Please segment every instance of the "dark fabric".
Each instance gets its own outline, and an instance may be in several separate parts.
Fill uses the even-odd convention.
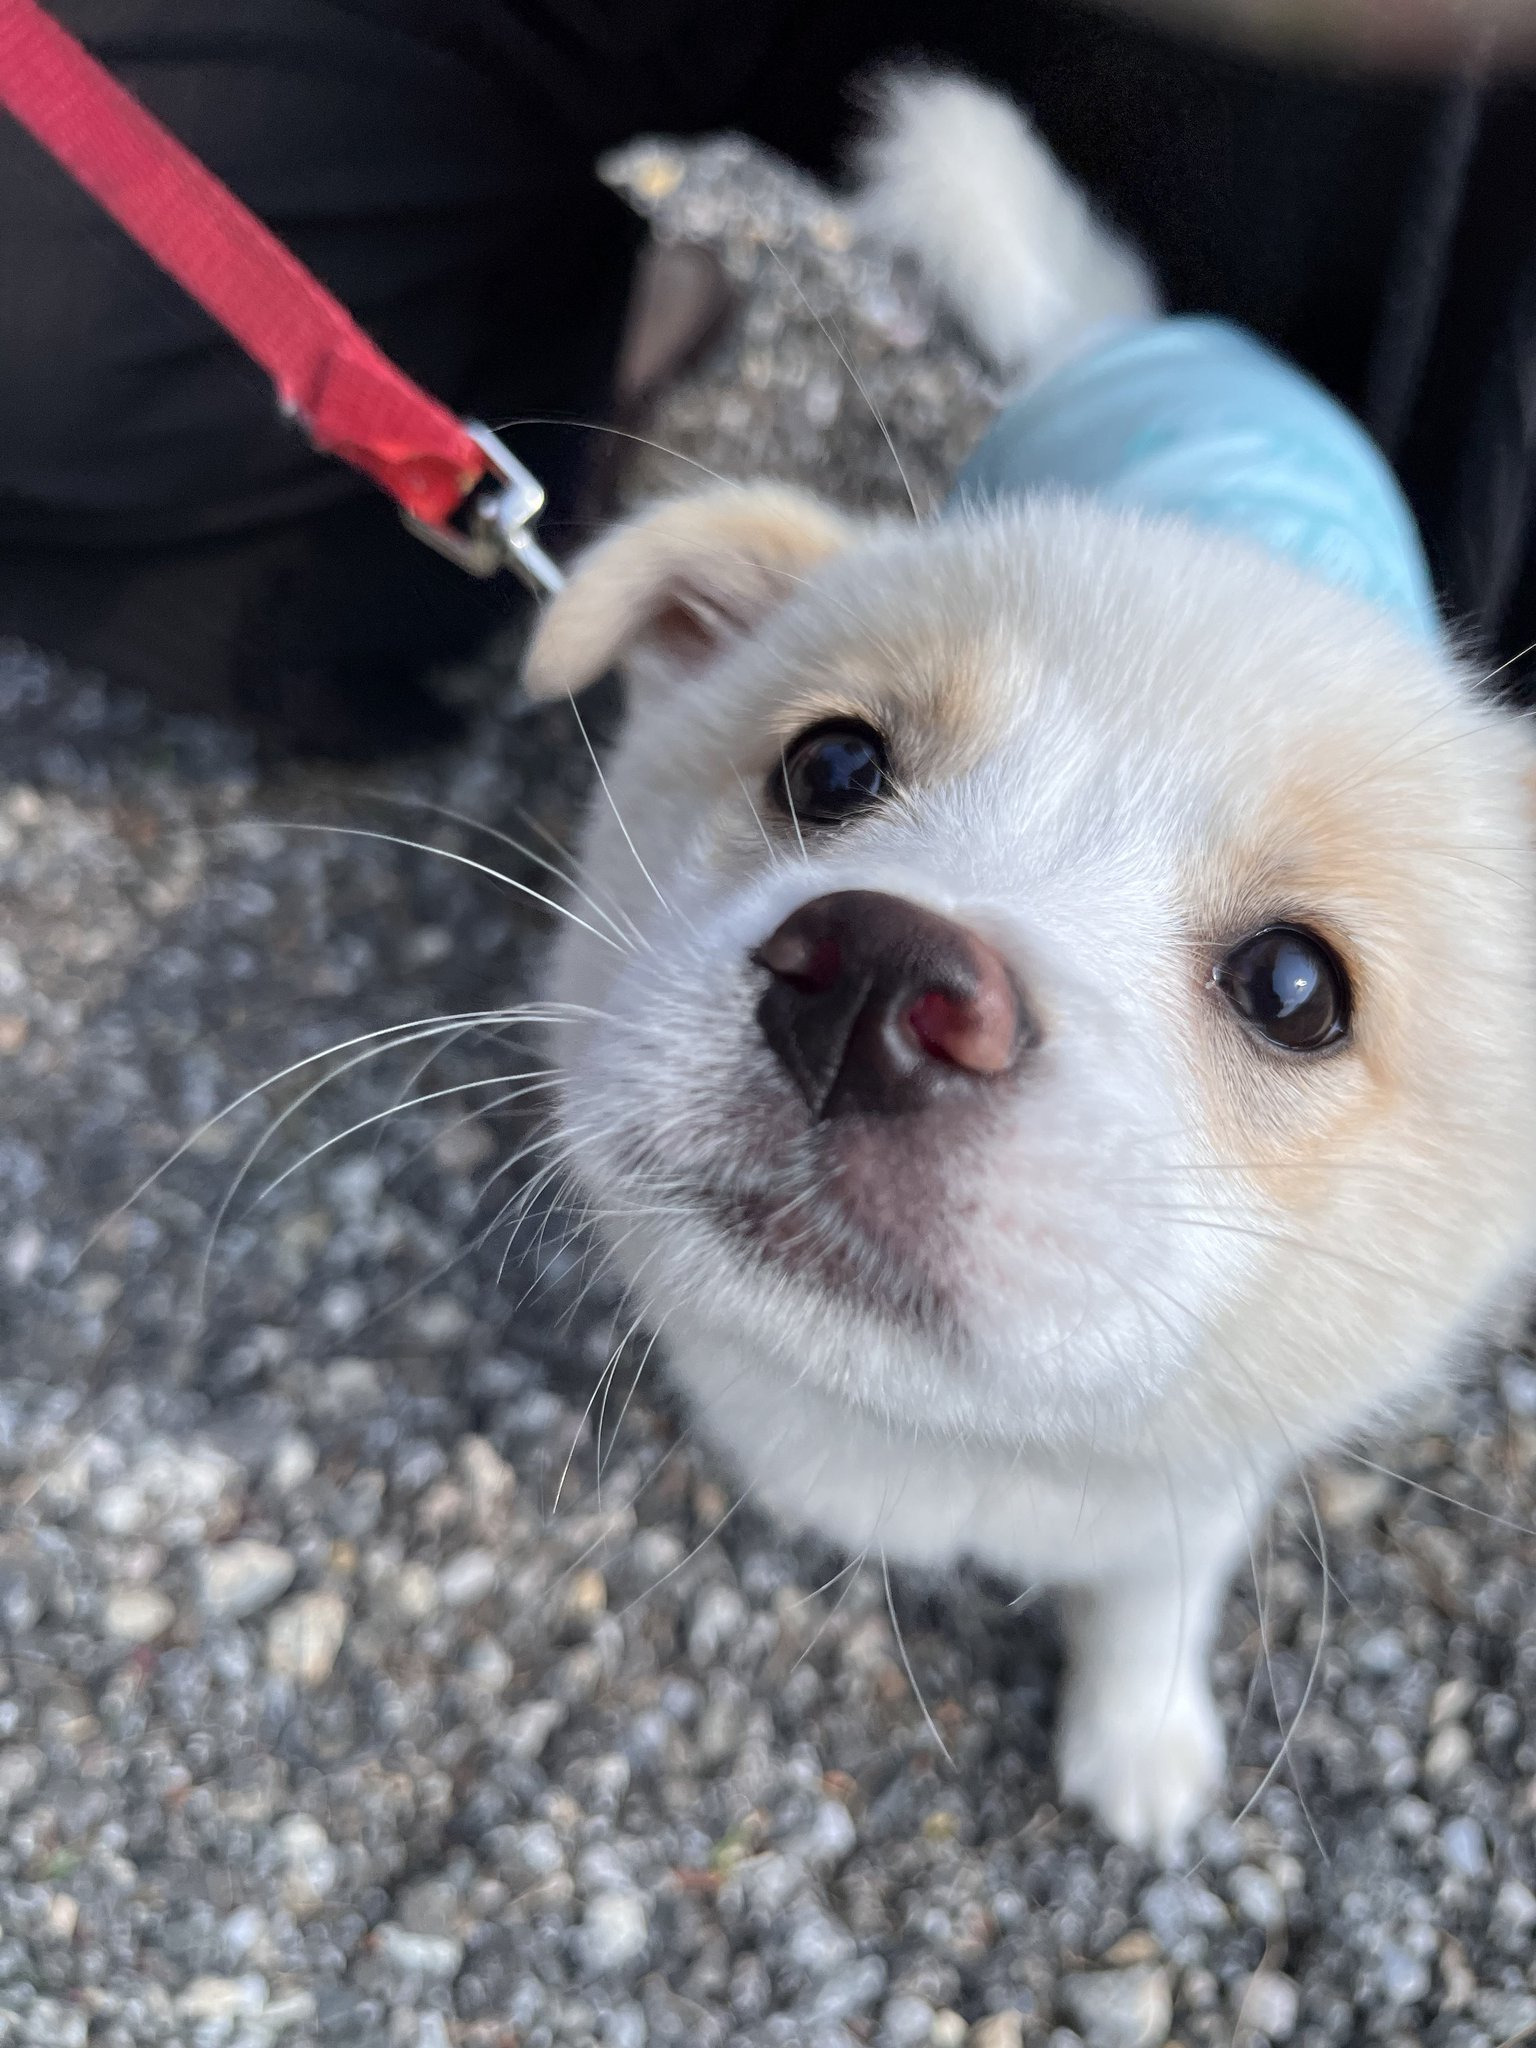
[[[413,374],[452,405],[497,420],[528,414],[601,417],[636,235],[590,174],[594,154],[640,129],[744,128],[821,172],[835,167],[851,78],[886,56],[921,52],[989,74],[1029,104],[1054,148],[1151,255],[1176,310],[1216,312],[1247,323],[1318,376],[1377,431],[1405,477],[1445,603],[1496,660],[1515,658],[1536,633],[1532,420],[1536,346],[1536,91],[1521,82],[1411,81],[1275,69],[1070,0],[1001,8],[992,0],[753,0],[285,0],[55,0],[56,12],[283,236]],[[460,655],[514,602],[510,586],[473,587],[406,538],[372,495],[277,417],[265,382],[12,124],[0,132],[0,450],[0,629],[47,641],[184,703],[210,703],[339,751],[390,743],[434,722],[408,690],[429,645]],[[515,445],[552,486],[551,539],[574,517],[587,430],[520,428]]]

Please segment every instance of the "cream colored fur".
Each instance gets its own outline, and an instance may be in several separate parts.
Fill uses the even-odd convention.
[[[1373,613],[1238,542],[1063,501],[914,528],[857,521],[792,492],[738,488],[659,508],[596,549],[546,616],[528,670],[538,694],[579,689],[617,656],[629,661],[632,709],[585,830],[580,883],[612,923],[562,938],[552,993],[576,1007],[560,1035],[562,1144],[700,1417],[766,1507],[859,1553],[939,1567],[968,1554],[1026,1584],[1063,1589],[1070,1658],[1058,1743],[1062,1788],[1127,1840],[1173,1854],[1220,1785],[1224,1746],[1205,1667],[1222,1597],[1281,1478],[1317,1447],[1380,1421],[1454,1363],[1523,1273],[1536,1241],[1536,868],[1530,743],[1523,724],[1480,698],[1467,674]],[[893,891],[972,926],[1005,953],[1043,1024],[1041,1050],[985,1112],[914,1140],[897,1119],[814,1127],[756,1028],[753,950],[793,907],[830,889]],[[1211,979],[1224,947],[1277,917],[1314,923],[1338,946],[1356,985],[1353,1036],[1327,1057],[1289,1058],[1248,1035]],[[786,742],[829,711],[871,720],[887,737],[900,791],[853,827],[800,834],[772,810],[768,787]]]

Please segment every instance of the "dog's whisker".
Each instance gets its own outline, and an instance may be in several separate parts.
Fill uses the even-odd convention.
[[[327,1152],[359,1133],[410,1111],[428,1106],[433,1103],[482,1089],[505,1088],[510,1080],[522,1084],[502,1100],[511,1102],[560,1083],[561,1075],[543,1073],[537,1076],[501,1074],[452,1084],[396,1103],[360,1119],[314,1146],[264,1185],[251,1204],[253,1208],[263,1203],[291,1178]]]
[[[835,338],[828,324],[815,309],[800,282],[778,251],[770,244],[764,243],[765,252],[778,266],[831,348],[868,409],[883,439],[904,490],[914,521],[921,522],[922,517],[910,479],[885,419],[876,406],[864,382],[848,354]]]
[[[648,944],[632,926],[628,931],[582,884],[545,855],[501,829],[452,807],[418,796],[395,796],[383,791],[363,792],[380,802],[395,803],[407,808],[419,809],[487,836],[526,859],[576,893],[582,902],[609,927],[617,941],[626,947]]]
[[[593,926],[566,905],[533,886],[462,853],[425,842],[368,828],[306,821],[264,820],[275,829],[299,832],[324,833],[376,841],[436,857],[464,867],[524,896],[584,931],[601,943],[620,952],[629,950],[628,943]]]

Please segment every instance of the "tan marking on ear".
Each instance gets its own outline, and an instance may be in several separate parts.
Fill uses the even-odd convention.
[[[792,592],[798,581],[848,545],[852,528],[840,514],[807,493],[781,486],[725,487],[659,506],[610,534],[577,563],[565,588],[543,613],[527,655],[523,681],[530,696],[540,700],[573,693],[593,682],[621,658],[651,644],[685,671],[705,664],[732,636],[750,631]]]

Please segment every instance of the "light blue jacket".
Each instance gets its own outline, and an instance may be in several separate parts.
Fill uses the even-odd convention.
[[[1437,638],[1442,628],[1415,521],[1387,461],[1360,425],[1320,387],[1247,333],[1218,319],[1182,317],[1121,325],[1002,411],[961,472],[954,495],[959,503],[995,500],[1055,487],[1082,491],[1117,506],[1169,514],[1250,539],[1318,577],[1378,604],[1420,637]]]

